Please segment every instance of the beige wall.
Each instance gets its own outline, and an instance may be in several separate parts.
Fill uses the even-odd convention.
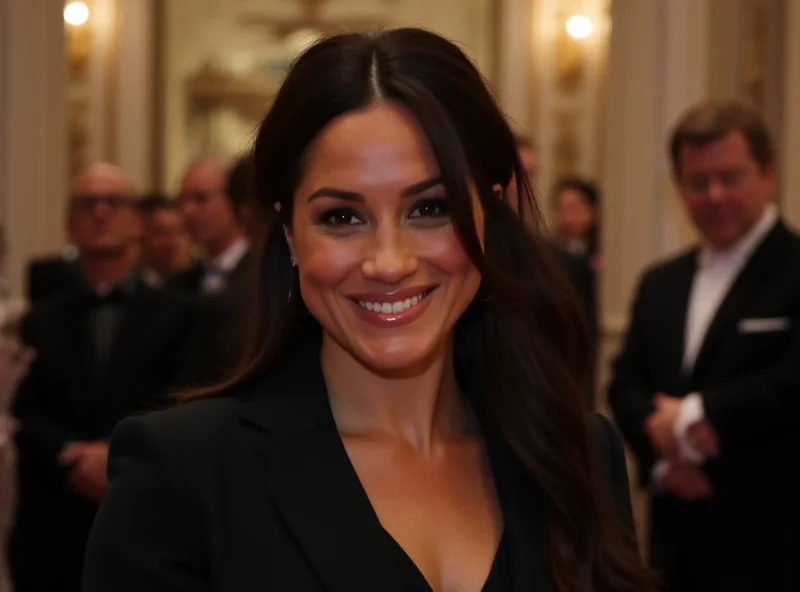
[[[800,229],[800,2],[792,0],[788,4],[785,22],[786,56],[784,73],[785,79],[784,112],[784,129],[782,162],[783,170],[783,210],[786,217],[796,228]]]
[[[29,256],[57,249],[64,241],[62,217],[66,191],[66,66],[63,54],[63,37],[62,2],[58,0],[8,0],[0,3],[0,133],[0,221],[5,227],[9,251],[4,268],[16,295],[22,294],[25,265]]]

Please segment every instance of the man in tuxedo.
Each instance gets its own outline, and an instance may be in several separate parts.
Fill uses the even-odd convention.
[[[64,249],[58,254],[35,259],[29,263],[27,271],[27,296],[30,303],[35,304],[55,294],[59,293],[62,289],[77,285],[81,279],[80,267],[77,263],[77,253],[75,247],[71,246]]]
[[[189,166],[182,180],[180,192],[180,204],[188,232],[203,252],[202,259],[193,266],[170,279],[167,286],[197,294],[212,295],[221,293],[242,274],[250,258],[250,245],[244,229],[238,206],[227,193],[227,184],[230,164],[227,160],[218,158],[204,158],[193,163]]]
[[[164,404],[162,396],[177,380],[180,352],[191,323],[191,310],[175,294],[152,290],[133,273],[140,227],[130,182],[121,170],[108,164],[94,164],[79,175],[73,184],[68,216],[69,234],[78,249],[82,283],[34,306],[22,323],[21,336],[24,343],[35,351],[35,358],[17,394],[13,409],[20,426],[17,436],[18,453],[19,503],[10,549],[10,558],[16,592],[80,592],[84,548],[97,506],[106,489],[107,440],[116,423],[127,415],[152,409]]]
[[[639,285],[624,346],[614,364],[608,397],[620,428],[638,460],[641,483],[653,489],[650,540],[652,562],[663,574],[664,590],[680,592],[715,591],[800,590],[800,530],[798,526],[798,487],[795,473],[800,437],[797,433],[800,404],[800,238],[785,226],[771,200],[776,184],[776,172],[769,133],[759,114],[746,106],[728,102],[703,104],[687,113],[675,127],[669,148],[675,182],[701,239],[699,246],[646,272]]]
[[[198,263],[167,281],[167,286],[194,295],[198,311],[198,320],[194,329],[186,367],[192,369],[186,377],[191,386],[204,386],[218,382],[230,375],[240,359],[244,303],[244,296],[251,275],[253,260],[247,229],[255,228],[254,205],[250,197],[249,169],[246,159],[232,165],[228,160],[216,158],[204,158],[189,166],[182,181],[180,199],[181,207],[189,233],[205,253]]]

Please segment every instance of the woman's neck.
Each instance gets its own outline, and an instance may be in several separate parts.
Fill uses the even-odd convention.
[[[456,382],[452,356],[452,348],[448,343],[417,369],[401,373],[383,373],[368,368],[326,335],[323,341],[321,361],[335,421],[341,435],[401,440],[422,453],[429,452],[436,441],[474,431],[471,415],[461,396]]]

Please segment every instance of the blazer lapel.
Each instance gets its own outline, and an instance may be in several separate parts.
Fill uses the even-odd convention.
[[[131,404],[130,398],[135,389],[119,388],[120,384],[126,384],[126,380],[135,384],[139,377],[131,375],[132,370],[131,359],[148,355],[140,350],[144,347],[148,347],[147,340],[143,340],[151,331],[157,331],[157,317],[160,311],[157,299],[153,297],[158,292],[137,279],[137,283],[124,306],[121,318],[108,359],[97,382],[100,388],[95,389],[98,418],[109,420],[116,417],[120,409],[129,409]]]
[[[152,327],[154,319],[158,313],[158,300],[152,297],[156,292],[138,279],[137,283],[124,306],[123,315],[113,342],[113,348],[109,356],[105,372],[106,376],[116,376],[129,360],[130,356],[135,354],[142,344],[141,338],[145,327]]]
[[[350,461],[334,423],[318,358],[320,349],[316,346],[296,357],[276,376],[272,377],[241,416],[251,430],[251,439],[258,453],[264,458],[270,497],[313,567],[331,592],[358,592],[362,591],[401,592],[399,576],[389,542]]]
[[[84,409],[91,408],[91,404],[87,406],[85,398],[86,394],[91,391],[92,383],[92,361],[93,349],[89,329],[90,300],[84,289],[75,290],[73,297],[68,302],[64,309],[63,316],[64,327],[63,332],[68,346],[66,350],[72,354],[73,360],[70,365],[76,376],[76,385],[78,385],[74,392],[79,393],[83,397],[81,401],[77,401],[77,409]]]
[[[681,260],[675,270],[675,275],[670,287],[669,292],[663,295],[662,310],[656,314],[663,314],[663,322],[669,323],[664,332],[665,338],[664,351],[666,352],[667,376],[680,377],[684,376],[683,364],[686,334],[686,327],[690,295],[694,278],[697,268],[697,250],[693,250]],[[669,385],[667,391],[679,390],[677,385]]]
[[[711,355],[719,341],[736,330],[736,323],[750,302],[762,290],[764,285],[769,285],[769,278],[773,273],[774,266],[778,264],[776,252],[787,229],[779,222],[757,248],[742,269],[727,293],[710,324],[690,375],[690,383],[694,384],[704,371],[711,359]]]

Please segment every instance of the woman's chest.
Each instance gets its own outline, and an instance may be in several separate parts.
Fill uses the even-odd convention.
[[[433,456],[422,458],[396,450],[364,449],[346,445],[355,470],[379,522],[387,534],[408,557],[410,562],[400,561],[407,568],[415,566],[434,590],[460,590],[480,592],[492,567],[503,530],[503,519],[492,474],[480,443],[465,442]]]

